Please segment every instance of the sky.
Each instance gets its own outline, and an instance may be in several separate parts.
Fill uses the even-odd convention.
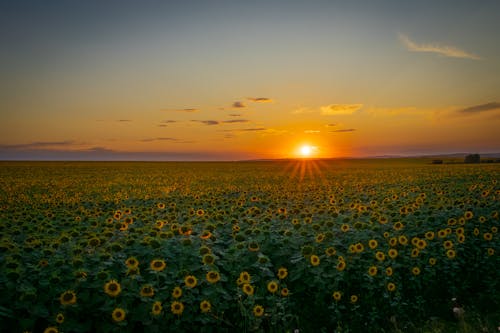
[[[228,160],[289,158],[304,155],[322,158],[500,152],[500,42],[500,0],[387,1],[306,1],[282,0],[253,1],[51,0],[6,0],[0,2],[0,159],[61,159]]]

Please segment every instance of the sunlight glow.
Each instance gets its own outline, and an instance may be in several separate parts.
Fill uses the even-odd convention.
[[[298,150],[298,155],[303,158],[305,158],[313,156],[317,151],[318,150],[317,147],[306,144],[305,144],[301,146],[300,147]]]

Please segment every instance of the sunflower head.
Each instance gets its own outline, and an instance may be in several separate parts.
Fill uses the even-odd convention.
[[[177,301],[173,301],[171,304],[171,311],[174,315],[178,315],[178,316],[182,315],[182,314],[184,310],[184,304],[181,302]]]
[[[115,280],[109,280],[104,286],[104,290],[106,294],[112,297],[117,297],[121,292],[121,285]]]
[[[75,292],[71,290],[67,290],[60,295],[60,303],[65,306],[70,305],[72,305],[76,303],[77,299]]]
[[[210,283],[215,283],[219,281],[220,280],[220,276],[219,272],[215,271],[208,271],[206,275],[206,280]]]
[[[333,291],[332,297],[333,297],[336,302],[337,300],[337,302],[341,300],[342,295],[340,291],[335,291],[334,293]]]
[[[261,317],[264,313],[264,308],[260,305],[255,305],[253,309],[253,312],[254,316],[259,317]]]
[[[125,320],[126,314],[125,310],[121,308],[115,308],[112,313],[112,317],[113,321],[117,322],[121,322],[121,321]]]
[[[190,288],[194,288],[197,284],[197,280],[195,276],[191,275],[189,275],[184,278],[184,282],[186,286],[186,287]]]
[[[278,283],[275,281],[271,281],[267,284],[267,288],[270,293],[275,293],[278,289]]]
[[[128,268],[132,268],[140,266],[139,265],[139,261],[134,257],[130,257],[126,259],[125,263]]]
[[[154,290],[152,286],[150,285],[145,285],[141,288],[140,295],[143,297],[152,297],[154,294]]]
[[[311,265],[314,266],[318,266],[320,263],[320,258],[316,255],[311,255],[310,260]]]
[[[162,308],[162,303],[159,301],[155,301],[152,306],[151,314],[155,316],[157,316],[161,314],[163,307]]]
[[[279,279],[284,279],[288,276],[288,272],[286,268],[284,267],[280,267],[277,274]]]
[[[200,309],[202,313],[207,313],[211,311],[211,304],[208,300],[204,300],[200,302]]]
[[[172,297],[176,299],[181,297],[183,292],[182,293],[182,289],[178,286],[174,287],[174,288],[172,292]]]
[[[238,281],[239,280],[241,284],[249,284],[251,280],[251,276],[250,275],[247,271],[244,271],[240,273],[239,277]]]
[[[166,266],[166,264],[164,260],[160,259],[153,259],[150,264],[150,268],[154,271],[155,271],[159,272],[164,270]]]

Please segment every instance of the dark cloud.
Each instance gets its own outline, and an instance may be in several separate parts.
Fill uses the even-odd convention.
[[[181,109],[162,109],[165,111],[169,111],[184,112],[188,112],[190,113],[197,112],[200,110],[196,108],[183,108]]]
[[[75,142],[71,140],[67,140],[65,141],[61,141],[33,142],[24,144],[4,145],[0,145],[0,148],[10,150],[19,150],[40,149],[54,147],[65,147],[70,146],[75,144]]]
[[[239,117],[243,115],[241,114],[229,114],[228,116],[235,117]]]
[[[498,109],[500,109],[500,103],[496,102],[491,102],[485,104],[477,105],[469,107],[459,110],[459,112],[464,113],[477,113],[481,112],[490,111]]]
[[[238,131],[246,132],[251,131],[264,131],[268,129],[264,128],[260,127],[262,128],[255,128],[239,129]]]
[[[237,108],[243,108],[247,106],[243,103],[244,102],[239,101],[235,101],[232,105],[232,107]]]
[[[339,125],[336,123],[331,123],[326,125],[328,127],[334,127]]]
[[[156,126],[160,127],[167,127],[167,125],[165,124],[160,124]]]
[[[179,139],[168,137],[157,137],[155,138],[148,138],[140,140],[141,142],[145,142],[162,141],[176,141]]]
[[[127,119],[121,119],[117,120],[117,122],[130,122],[133,120]]]
[[[175,123],[178,121],[174,120],[162,120],[161,123]]]
[[[217,125],[221,122],[214,120],[191,120],[192,122],[196,122],[211,126],[213,125]]]
[[[231,120],[227,120],[221,122],[223,123],[248,123],[249,121],[250,120],[242,119],[235,119]]]
[[[353,128],[349,128],[351,129],[342,129],[330,131],[331,132],[341,133],[344,132],[352,132],[357,130]]]
[[[274,102],[273,101],[273,100],[269,98],[265,97],[248,97],[247,99],[253,102],[264,103]]]

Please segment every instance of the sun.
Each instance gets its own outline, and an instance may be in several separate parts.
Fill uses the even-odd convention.
[[[317,147],[309,145],[310,144],[305,144],[301,146],[300,146],[298,150],[298,155],[303,158],[305,158],[313,156],[317,151]]]

